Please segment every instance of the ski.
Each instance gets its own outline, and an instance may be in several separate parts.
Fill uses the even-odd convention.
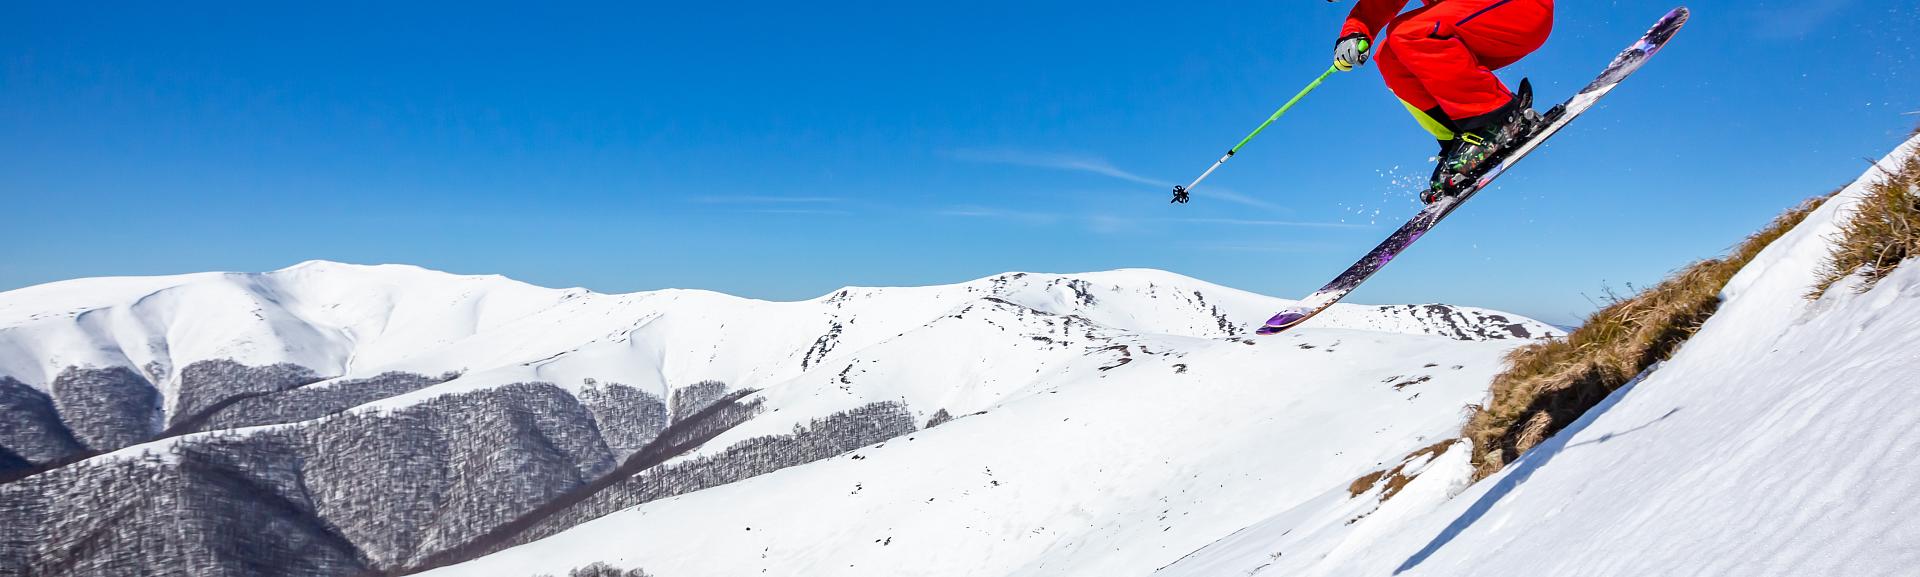
[[[1273,335],[1297,326],[1340,301],[1460,206],[1585,111],[1658,52],[1688,20],[1689,9],[1681,7],[1673,10],[1661,19],[1640,39],[1618,55],[1592,82],[1564,103],[1555,107],[1545,115],[1545,126],[1538,130],[1460,193],[1439,200],[1427,206],[1375,248],[1328,284],[1291,307],[1273,316],[1257,333],[1263,335]]]

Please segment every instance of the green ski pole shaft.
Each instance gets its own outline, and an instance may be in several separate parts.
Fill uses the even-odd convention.
[[[1174,187],[1174,202],[1183,203],[1187,201],[1189,192],[1212,173],[1231,158],[1265,129],[1290,110],[1293,106],[1318,87],[1330,76],[1337,71],[1338,67],[1330,67],[1294,96],[1249,134],[1234,146],[1190,184]]]

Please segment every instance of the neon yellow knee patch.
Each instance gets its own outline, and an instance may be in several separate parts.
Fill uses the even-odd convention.
[[[1456,135],[1438,120],[1433,118],[1424,111],[1402,100],[1403,106],[1413,115],[1420,126],[1435,136],[1436,140],[1445,141],[1453,140]]]

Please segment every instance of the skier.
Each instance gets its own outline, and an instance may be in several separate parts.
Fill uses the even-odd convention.
[[[1543,122],[1533,109],[1530,83],[1523,79],[1517,93],[1509,90],[1493,72],[1514,63],[1542,46],[1552,30],[1553,0],[1424,0],[1424,7],[1400,14],[1409,0],[1359,0],[1341,29],[1334,56],[1334,68],[1347,72],[1367,62],[1373,48],[1378,47],[1379,67],[1387,85],[1426,130],[1438,139],[1441,152],[1428,188],[1420,197],[1428,204],[1455,193]]]

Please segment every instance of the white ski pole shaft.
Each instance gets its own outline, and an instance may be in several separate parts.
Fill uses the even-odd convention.
[[[1330,65],[1328,70],[1315,79],[1294,96],[1249,134],[1227,152],[1190,184],[1183,186],[1174,186],[1174,203],[1186,203],[1191,190],[1232,157],[1266,128],[1286,113],[1296,104],[1320,85],[1331,75],[1339,69]]]

